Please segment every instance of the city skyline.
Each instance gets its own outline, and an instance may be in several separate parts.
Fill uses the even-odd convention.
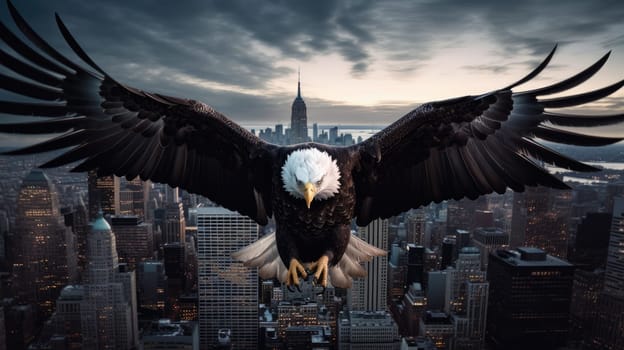
[[[613,52],[603,71],[577,90],[585,91],[616,82],[624,73],[624,24],[619,20],[624,14],[624,5],[617,3],[556,2],[544,3],[539,1],[516,5],[482,2],[467,4],[448,2],[421,3],[399,2],[365,2],[354,4],[327,2],[290,4],[244,3],[214,4],[196,1],[177,7],[115,2],[88,4],[73,1],[57,2],[32,1],[27,4],[17,4],[18,10],[54,45],[68,52],[54,24],[53,13],[58,13],[97,63],[122,82],[147,90],[205,101],[241,124],[275,121],[285,123],[299,66],[305,88],[303,96],[311,107],[308,112],[310,121],[321,123],[387,125],[420,103],[470,94],[480,94],[514,81],[532,69],[556,43],[561,44],[552,65],[536,82],[541,84],[568,77],[589,65],[609,50]],[[618,92],[606,100],[588,106],[594,113],[622,108],[624,93]],[[13,145],[19,138],[2,134],[0,142]],[[0,18],[6,19],[9,13],[3,7]]]
[[[403,249],[404,258],[399,257],[396,263],[405,267],[406,278],[403,282],[401,296],[406,296],[395,300],[398,305],[404,305],[398,311],[392,306],[395,301],[389,293],[387,310],[392,318],[371,313],[368,306],[362,315],[366,321],[380,323],[384,317],[392,328],[395,322],[400,336],[415,335],[428,337],[436,344],[448,344],[454,349],[497,349],[493,347],[483,348],[485,324],[490,324],[485,317],[485,309],[488,304],[488,296],[492,297],[491,291],[488,292],[488,282],[483,281],[485,266],[480,264],[483,254],[487,254],[487,249],[483,250],[475,247],[461,249],[465,244],[477,246],[477,240],[487,242],[483,237],[477,238],[477,232],[482,235],[491,231],[482,232],[477,227],[493,225],[505,235],[515,235],[522,237],[511,224],[513,217],[508,217],[506,213],[516,215],[512,208],[506,207],[506,203],[521,206],[518,208],[529,208],[534,204],[526,198],[522,200],[510,193],[503,195],[491,195],[486,197],[485,203],[479,205],[486,205],[475,215],[474,222],[469,223],[474,229],[470,231],[461,229],[461,216],[451,215],[450,209],[455,207],[449,203],[439,206],[434,205],[420,209],[416,212],[388,219],[387,243],[383,239],[375,245],[383,245],[392,242],[397,242]],[[194,341],[202,347],[206,342],[206,336],[215,335],[215,331],[222,330],[231,337],[232,343],[235,343],[236,334],[240,334],[236,327],[221,319],[214,325],[219,328],[206,332],[206,321],[202,320],[218,319],[222,311],[210,313],[202,304],[206,299],[205,294],[210,295],[210,300],[214,300],[218,294],[220,307],[224,307],[225,315],[232,311],[232,319],[238,319],[238,316],[233,316],[234,312],[238,307],[234,300],[233,288],[214,288],[216,282],[210,280],[202,269],[214,265],[204,263],[214,258],[229,261],[228,253],[237,249],[235,247],[245,243],[235,240],[229,243],[222,239],[223,232],[227,231],[231,224],[215,222],[216,226],[210,229],[206,229],[205,211],[225,212],[224,209],[214,208],[201,209],[197,208],[193,209],[194,205],[189,206],[188,195],[183,193],[174,194],[172,190],[159,186],[148,186],[150,194],[143,198],[158,198],[161,212],[169,203],[178,201],[185,204],[185,215],[190,226],[186,226],[187,234],[187,243],[194,245],[192,237],[198,238],[200,268],[198,292],[191,300],[191,319],[199,318],[199,334],[205,334]],[[280,325],[282,331],[276,341],[282,344],[296,344],[302,340],[305,334],[317,332],[321,329],[323,336],[319,336],[322,341],[336,341],[339,347],[349,343],[372,342],[371,338],[354,338],[354,334],[367,334],[366,324],[354,323],[354,313],[350,317],[350,337],[345,333],[347,328],[336,328],[346,317],[337,314],[341,309],[330,302],[344,298],[344,303],[348,304],[347,298],[344,292],[334,292],[332,287],[330,294],[317,297],[306,304],[300,304],[302,299],[297,299],[296,294],[290,296],[284,292],[284,297],[270,297],[271,305],[260,306],[258,284],[248,286],[255,292],[246,296],[256,300],[250,304],[258,305],[257,315],[266,315],[267,310],[277,310],[277,303],[282,300],[287,301],[294,305],[309,305],[311,318],[314,322],[304,327],[276,321],[281,319],[287,320],[294,316],[282,314],[276,311],[273,321]],[[606,289],[602,292],[602,287],[597,287],[592,278],[600,278],[600,272],[589,270],[574,276],[574,284],[571,288],[569,283],[562,292],[567,296],[571,293],[572,306],[582,301],[585,306],[574,309],[574,327],[581,327],[572,340],[590,346],[590,341],[594,339],[593,348],[598,349],[603,344],[615,341],[621,341],[619,337],[611,335],[611,338],[602,331],[617,332],[619,325],[609,323],[616,311],[624,307],[619,294],[613,292],[614,288]],[[562,211],[571,223],[577,220],[588,212],[613,211],[614,214],[622,211],[624,201],[611,198],[621,195],[623,186],[617,182],[622,174],[617,170],[607,170],[599,175],[604,181],[589,185],[576,184],[572,194],[564,192],[556,192],[568,200],[560,201],[558,205],[566,205],[573,210]],[[141,306],[143,321],[151,320],[156,323],[157,315],[169,314],[169,302],[158,296],[145,294],[148,287],[171,296],[173,275],[167,266],[181,266],[182,260],[178,259],[179,254],[175,253],[170,260],[167,248],[164,244],[164,256],[159,260],[147,260],[146,264],[160,264],[161,274],[164,266],[167,271],[167,279],[159,283],[157,275],[146,276],[147,269],[137,267],[137,306]],[[57,313],[51,320],[57,335],[65,334],[66,338],[76,344],[80,344],[80,338],[76,338],[76,334],[69,332],[74,327],[79,327],[74,323],[62,323],[66,322],[75,322],[76,315],[71,314],[71,308],[82,300],[88,300],[89,288],[78,285],[71,285],[65,288],[57,300]],[[67,207],[67,199],[80,203],[86,199],[89,190],[87,174],[73,174],[69,177],[61,171],[48,170],[52,174],[49,179],[58,186],[59,198]],[[0,170],[11,177],[0,181],[0,185],[12,181],[16,183],[16,188],[21,188],[18,180],[28,177],[29,170],[40,156],[36,156],[27,161],[19,158],[1,158],[9,161],[0,162],[2,166],[10,166],[13,171],[24,167],[23,174],[16,178],[12,172]],[[612,243],[608,253],[612,258],[607,261],[607,242],[603,240],[601,245],[603,261],[607,266],[607,273],[601,272],[608,280],[620,282],[621,277],[610,272],[616,267],[618,253],[614,243],[618,236],[612,234]],[[185,321],[183,307],[183,296],[176,292],[178,302],[172,307],[180,309],[169,321],[158,321],[159,327],[171,328],[173,332],[181,326],[177,323]],[[237,233],[232,230],[231,234],[235,235],[240,233],[251,240],[255,238],[257,228],[255,224],[237,214],[226,212],[233,216],[232,223],[239,224],[247,222],[244,229]],[[216,273],[222,278],[239,281],[246,280],[247,273],[254,275],[254,271],[244,272],[226,264]],[[122,220],[134,223],[139,221],[137,217],[111,216],[112,228],[117,241],[117,249],[120,261],[127,252],[120,248],[122,231],[115,232],[118,223]],[[442,238],[454,237],[454,243],[451,247],[451,266],[442,270],[438,264],[442,262],[446,253],[441,245]],[[450,305],[448,311],[436,312],[444,306],[437,307],[425,292],[442,294],[443,303]],[[4,308],[9,325],[15,325],[15,312],[25,306],[10,304]],[[578,266],[576,270],[584,268],[583,254],[572,253],[565,259]],[[581,226],[577,234],[574,229],[566,236],[570,245],[576,241],[577,249],[582,248],[580,237]],[[416,278],[416,281],[421,280],[425,284],[411,283],[415,275],[411,272],[414,268],[422,273],[426,272],[430,275],[428,279]],[[380,342],[388,341],[383,346],[394,349],[398,345],[397,341],[390,341],[394,335],[388,338],[374,338]],[[411,243],[423,244],[427,247],[420,255],[410,256],[410,250],[418,248]],[[45,326],[41,334],[36,338],[35,346],[45,346],[45,338],[41,338],[47,332]],[[443,273],[443,286],[434,285],[431,277]],[[10,203],[10,193],[5,191],[0,211]],[[265,318],[258,326],[261,332],[270,328],[270,322]],[[419,215],[425,215],[417,221],[423,226],[411,227],[408,222]],[[549,225],[549,215],[538,216],[531,220],[542,220],[544,225]],[[134,271],[130,264],[119,264],[119,271]],[[468,208],[473,202],[462,201],[457,207]],[[250,320],[257,313],[247,309],[245,313]],[[586,293],[599,293],[599,299],[592,299]],[[142,340],[146,344],[155,340],[146,335]],[[443,232],[437,228],[440,220],[444,221]],[[155,220],[162,220],[166,216],[150,215]],[[155,238],[166,233],[159,231],[153,231]],[[233,269],[241,273],[234,276],[228,273]],[[539,277],[548,278],[549,275],[539,271]],[[193,311],[193,305],[199,302],[199,310]],[[74,177],[81,176],[80,185],[75,187],[78,183]],[[617,233],[618,227],[615,223],[611,230]],[[505,247],[504,250],[518,248],[514,245]],[[91,262],[94,257],[88,251],[87,256]],[[151,304],[155,306],[150,313],[146,313]],[[241,287],[240,292],[247,291],[248,287]],[[70,193],[66,188],[73,188],[75,193]],[[249,324],[241,318],[239,324]],[[259,344],[264,341],[262,337],[256,340]],[[390,276],[388,276],[388,290],[390,290]],[[605,284],[605,287],[613,286],[611,282]],[[522,245],[524,238],[516,241]],[[223,249],[223,244],[233,246]],[[428,259],[432,255],[436,258],[432,261]],[[118,207],[118,216],[123,211]],[[63,215],[67,211],[60,211],[59,215]],[[527,236],[531,228],[526,227]],[[326,331],[324,327],[330,327],[331,331]],[[375,271],[368,278],[374,278]],[[124,191],[120,187],[115,192]],[[559,316],[567,319],[567,314]],[[101,225],[106,222],[100,219]],[[489,338],[485,336],[486,344]],[[352,292],[356,291],[355,284]],[[511,252],[506,254],[520,254]],[[88,275],[88,268],[84,273]],[[85,213],[88,209],[82,208]],[[194,214],[188,211],[192,209]],[[271,334],[269,330],[265,334]],[[444,230],[455,230],[446,232]],[[166,287],[161,283],[166,283]],[[60,327],[64,324],[65,328]]]

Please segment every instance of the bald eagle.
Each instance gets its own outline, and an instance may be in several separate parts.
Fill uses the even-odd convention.
[[[622,139],[586,135],[557,127],[585,127],[618,123],[624,119],[624,114],[596,116],[567,114],[553,111],[558,108],[576,106],[603,98],[621,87],[624,81],[594,91],[560,97],[542,98],[573,88],[588,79],[602,67],[609,54],[578,74],[553,85],[527,91],[515,91],[516,87],[532,79],[547,66],[557,47],[527,76],[508,86],[477,96],[467,96],[421,105],[364,142],[349,147],[337,147],[314,143],[280,146],[265,142],[204,103],[143,91],[123,84],[110,76],[85,53],[57,15],[56,20],[62,35],[78,57],[90,68],[78,64],[61,54],[34,31],[9,1],[10,14],[25,38],[21,39],[0,23],[0,38],[15,54],[0,49],[0,64],[12,74],[0,74],[0,88],[30,98],[0,101],[0,113],[44,117],[40,122],[0,124],[0,131],[25,134],[63,133],[46,141],[6,153],[16,155],[65,149],[64,153],[40,166],[45,168],[80,162],[72,171],[96,170],[99,175],[116,175],[163,183],[205,196],[224,207],[237,211],[264,225],[271,216],[276,220],[276,231],[233,255],[249,266],[258,267],[261,278],[277,278],[291,287],[310,274],[323,286],[351,287],[352,278],[365,275],[360,263],[386,253],[350,234],[352,220],[362,227],[379,218],[388,218],[410,209],[449,199],[474,198],[493,192],[504,193],[507,188],[522,192],[527,187],[540,185],[562,189],[569,187],[542,167],[543,162],[578,171],[595,171],[599,170],[550,149],[538,140],[585,146],[603,146]]]

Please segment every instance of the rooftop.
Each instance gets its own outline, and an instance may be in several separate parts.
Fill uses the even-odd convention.
[[[430,339],[423,337],[406,337],[401,341],[406,344],[404,348],[402,345],[402,349],[413,350],[435,350],[436,348],[432,341]]]
[[[24,182],[49,182],[49,178],[47,176],[41,169],[35,168],[30,171],[30,173],[24,178]]]
[[[384,327],[393,326],[395,323],[393,319],[389,313],[384,311],[351,311],[347,314],[342,314],[341,323],[349,323],[350,321],[351,326],[360,327],[369,327],[373,326]]]
[[[572,267],[573,265],[566,261],[547,254],[541,249],[533,247],[521,247],[516,250],[498,250],[492,253],[493,256],[511,265],[525,267]]]
[[[111,227],[107,221],[104,218],[101,213],[99,213],[97,218],[93,222],[91,230],[94,231],[111,231]]]
[[[241,215],[237,212],[235,212],[222,207],[199,207],[201,208],[197,208],[197,212],[198,216],[203,215]]]
[[[497,227],[480,227],[475,229],[475,234],[498,236],[506,236],[507,234],[501,229]]]
[[[141,219],[137,216],[112,216],[111,219],[112,224],[116,226],[122,225],[127,226],[135,226],[139,225],[143,223]]]
[[[422,319],[424,324],[430,324],[450,325],[452,324],[451,317],[447,314],[443,312],[431,311],[427,311],[423,314]]]
[[[85,290],[84,292],[84,287],[81,285],[66,285],[62,290],[59,297],[59,300],[80,300],[84,298]]]
[[[469,247],[464,247],[460,250],[460,254],[480,254],[480,250],[477,248],[476,247],[468,246]]]
[[[192,336],[194,332],[196,332],[197,323],[190,321],[185,321],[173,322],[169,319],[160,319],[160,320],[152,322],[151,326],[144,332],[144,337],[156,337],[154,336],[163,337],[167,337]]]

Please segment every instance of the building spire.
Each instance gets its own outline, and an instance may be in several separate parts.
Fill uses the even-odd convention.
[[[300,98],[301,98],[300,87],[300,67],[298,67],[298,88],[297,97]]]

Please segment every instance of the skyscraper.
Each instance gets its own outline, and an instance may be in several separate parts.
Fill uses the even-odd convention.
[[[82,328],[81,323],[82,309],[85,304],[85,288],[81,285],[68,285],[63,288],[59,297],[56,302],[56,309],[54,314],[51,319],[51,324],[56,335],[63,335],[67,344],[69,349],[78,349],[82,348]]]
[[[318,123],[313,123],[313,141],[316,142],[317,142],[319,137],[318,128]]]
[[[607,184],[606,192],[606,196],[605,211],[608,213],[614,213],[614,206],[616,198],[624,196],[624,182],[620,181],[619,182],[611,183]]]
[[[599,295],[591,331],[588,338],[585,341],[586,348],[594,350],[603,349],[620,349],[624,348],[624,313],[624,252],[622,248],[624,245],[624,198],[616,196],[613,200],[613,217],[610,235],[604,283],[604,290]]]
[[[153,255],[153,236],[152,225],[144,222],[137,216],[114,216],[111,220],[113,231],[115,233],[117,250],[120,261],[127,264],[130,270],[135,270],[138,263],[150,259]]]
[[[605,291],[599,295],[595,316],[593,320],[591,330],[588,337],[584,341],[584,349],[593,350],[615,350],[624,349],[624,316],[624,296]]]
[[[571,245],[571,250],[569,260],[575,264],[586,270],[592,270],[598,268],[605,268],[606,265],[610,238],[613,239],[620,233],[610,233],[612,221],[612,213],[599,213],[589,212],[583,217],[577,227],[574,241]]]
[[[510,245],[512,249],[523,246],[537,247],[556,257],[567,258],[567,250],[568,230],[571,211],[572,192],[551,189],[543,187],[528,187],[524,193],[514,193],[514,203],[511,226]]]
[[[185,283],[185,273],[186,267],[185,260],[186,256],[185,251],[185,244],[181,244],[179,241],[174,243],[165,243],[163,247],[164,263],[165,273],[167,277],[166,286],[166,302],[165,307],[166,313],[166,317],[177,319],[179,310],[179,298],[184,291]]]
[[[301,96],[300,80],[299,78],[298,83],[297,96],[293,102],[292,107],[291,115],[290,138],[289,143],[294,144],[306,142],[308,141],[307,118],[307,110],[306,105],[304,101]]]
[[[425,246],[425,233],[427,217],[425,212],[423,208],[413,209],[408,212],[406,216],[405,222],[406,228],[406,237],[407,243],[412,243],[416,245],[420,245]]]
[[[437,349],[448,349],[454,332],[454,326],[452,323],[451,317],[446,313],[433,311],[426,311],[423,316],[420,324],[419,335],[427,337],[433,341]]]
[[[147,209],[148,185],[138,177],[137,177],[132,180],[128,180],[124,178],[119,179],[120,184],[119,199],[119,210],[118,215],[127,216],[137,216],[142,220],[146,220]]]
[[[382,311],[386,310],[387,300],[387,273],[388,269],[387,256],[382,256],[374,259],[368,262],[364,263],[367,273],[367,277],[355,279],[351,291],[351,310],[370,311]],[[378,219],[366,226],[358,228],[358,236],[363,240],[383,250],[387,251],[388,237],[388,220],[382,219]]]
[[[620,197],[616,197],[614,200],[613,211],[613,218],[609,240],[609,244],[605,274],[605,291],[609,292],[612,294],[624,294],[624,253],[622,249],[624,245],[624,198]]]
[[[448,313],[464,313],[466,310],[465,300],[466,296],[466,282],[485,282],[485,274],[481,269],[480,250],[474,247],[466,247],[461,250],[455,263],[455,267],[448,267],[446,270],[446,288],[445,311]]]
[[[476,349],[483,349],[486,331],[489,284],[488,282],[478,282],[466,281],[463,295],[463,299],[464,308],[463,312],[453,315],[453,321],[455,328],[453,338],[453,349],[460,350],[464,349],[469,350]]]
[[[85,271],[87,262],[86,251],[86,242],[89,229],[88,220],[88,212],[87,208],[81,200],[80,204],[76,206],[62,208],[61,211],[64,217],[65,225],[72,231],[75,242],[77,258],[77,272],[78,280],[81,282]]]
[[[509,235],[500,228],[492,227],[479,227],[474,230],[472,244],[480,250],[481,263],[482,269],[486,269],[487,267],[489,253],[498,249],[505,249],[509,247]]]
[[[92,170],[88,172],[88,176],[89,220],[94,220],[100,210],[106,215],[115,215],[119,213],[120,207],[119,195],[120,189],[120,179],[114,175],[99,177],[97,176],[97,172]]]
[[[278,310],[278,325],[277,332],[280,339],[285,340],[286,336],[286,332],[289,327],[296,326],[308,326],[319,325],[318,312],[319,314],[319,305],[315,302],[306,302],[301,299],[291,301],[284,301],[280,302],[277,308]]]
[[[458,230],[472,231],[475,227],[475,212],[478,210],[487,210],[487,197],[482,196],[474,200],[471,200],[466,198],[461,200],[451,200],[447,202],[447,232],[450,234],[454,234]]]
[[[420,322],[422,315],[427,308],[427,299],[420,283],[416,283],[411,284],[402,301],[402,318],[400,323],[401,335],[406,336],[414,336],[418,335],[420,324]]]
[[[178,242],[184,245],[185,239],[185,232],[186,226],[183,203],[180,202],[179,197],[179,189],[168,186],[165,186],[165,192],[164,215],[161,226],[162,234],[162,238],[161,243],[174,243]]]
[[[382,311],[371,312],[367,311],[351,311],[347,312],[340,312],[339,318],[338,337],[339,349],[365,349],[394,350],[399,348],[400,339],[397,325],[389,313]]]
[[[215,207],[198,208],[197,219],[199,283],[198,287],[199,305],[200,343],[203,350],[219,343],[219,334],[224,342],[228,341],[228,331],[232,346],[237,349],[254,349],[258,342],[258,278],[257,269],[250,270],[232,259],[231,254],[258,239],[258,225],[249,218],[223,208]]]
[[[446,282],[447,280],[445,271],[432,271],[427,274],[428,282],[428,287],[426,290],[427,302],[429,310],[441,310],[444,308],[446,296],[445,297],[446,289]]]
[[[143,314],[157,315],[157,317],[161,317],[164,315],[165,305],[165,299],[166,279],[164,265],[161,261],[145,261],[137,264],[137,279],[138,301],[138,305],[142,310]]]
[[[441,250],[441,261],[440,268],[443,270],[452,264],[455,259],[454,252],[456,251],[457,241],[455,236],[445,236],[442,241]]]
[[[8,299],[3,301],[5,319],[6,341],[7,349],[26,349],[35,337],[37,331],[36,320],[36,312],[33,304],[17,304],[14,300]]]
[[[546,254],[543,250],[535,248],[518,248],[517,251],[499,250],[490,254],[487,277],[490,284],[488,315],[488,336],[495,349],[554,349],[565,344],[569,333],[570,306],[574,269],[572,264]]]
[[[413,283],[420,283],[425,286],[426,282],[424,278],[425,274],[425,263],[426,259],[425,250],[424,246],[408,243],[406,247],[407,259],[407,268],[406,281],[407,287]]]
[[[84,287],[86,293],[81,309],[81,318],[83,341],[83,348],[94,349],[130,349],[138,345],[138,338],[136,314],[136,308],[134,272],[128,273],[124,271],[120,271],[114,235],[109,224],[100,214],[93,224],[87,242],[87,254],[88,258],[87,275],[87,283]]]
[[[446,279],[445,284],[446,288],[444,310],[451,315],[454,326],[453,338],[451,339],[452,349],[482,349],[484,344],[488,297],[489,283],[485,281],[485,272],[481,271],[480,249],[473,247],[466,247],[461,249],[455,262],[455,266],[448,267],[445,271]]]
[[[581,340],[586,341],[591,337],[591,331],[596,320],[600,297],[603,292],[604,284],[604,269],[586,270],[582,268],[577,268],[575,272],[574,277],[571,305],[571,332],[572,340],[579,341]]]
[[[185,240],[185,230],[186,226],[183,205],[181,202],[174,202],[172,203],[167,203],[166,205],[164,223],[162,227],[162,243],[179,243],[184,244]]]
[[[6,350],[6,342],[6,332],[5,323],[4,308],[0,307],[0,350]]]
[[[6,211],[0,210],[0,266],[6,266],[7,252],[6,246],[8,237],[9,229],[9,220]]]
[[[33,169],[23,181],[18,194],[16,219],[14,239],[14,247],[10,250],[12,257],[12,269],[15,294],[21,302],[38,304],[42,316],[48,316],[53,312],[55,301],[63,287],[75,280],[77,268],[77,257],[73,234],[69,228],[64,225],[64,219],[59,210],[57,192],[44,172],[38,169]]]
[[[329,144],[335,144],[338,138],[338,127],[336,126],[329,128],[329,138],[328,140]]]

